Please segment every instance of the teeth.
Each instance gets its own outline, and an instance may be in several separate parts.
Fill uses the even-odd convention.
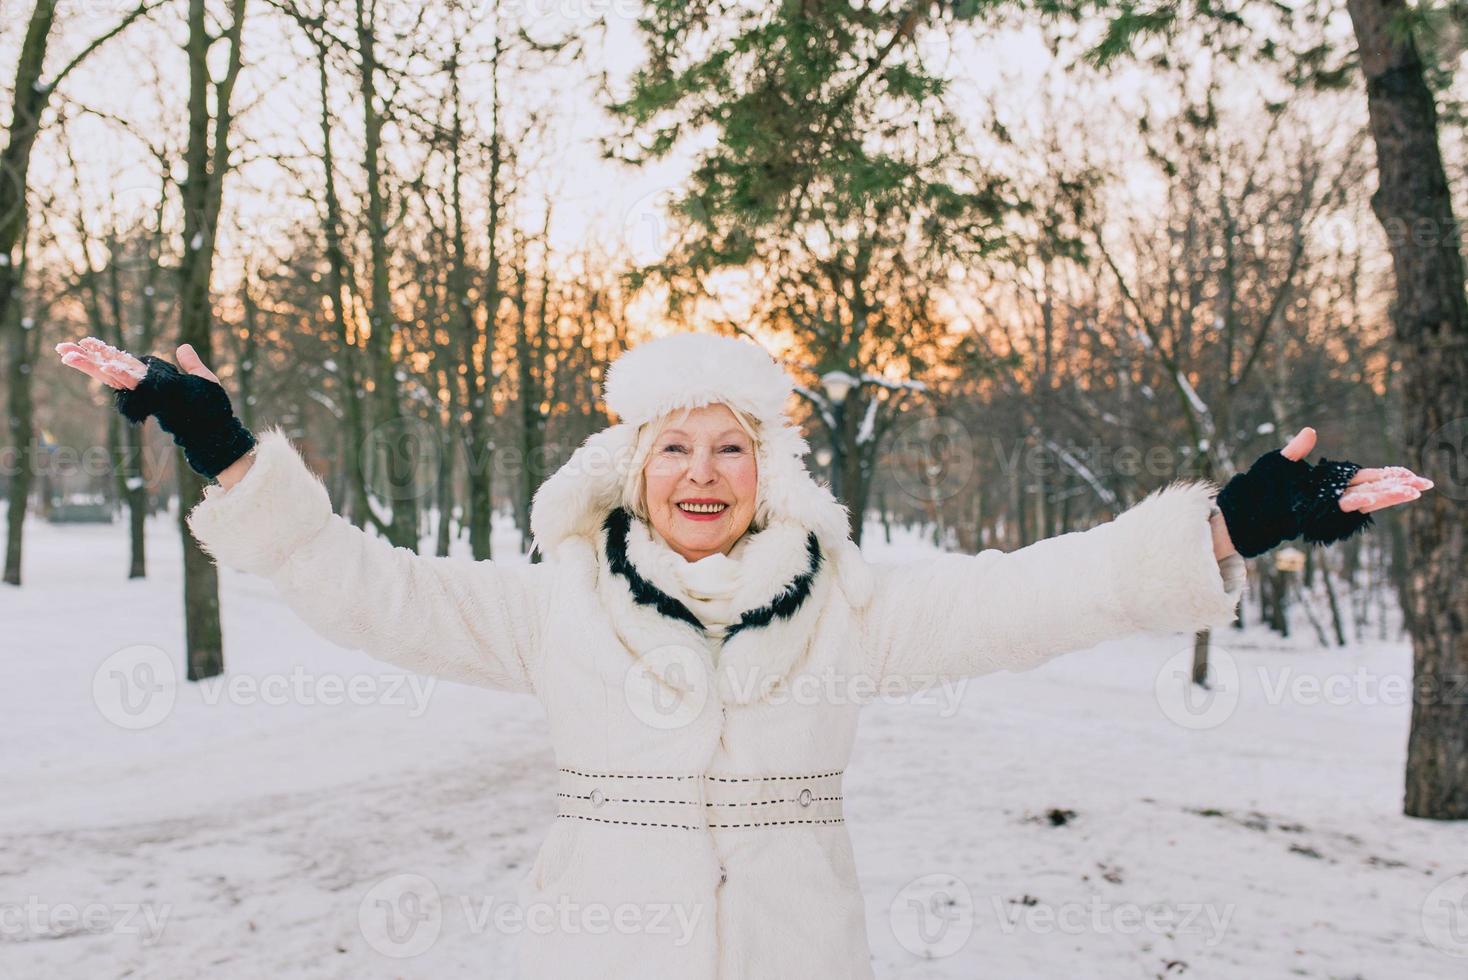
[[[726,504],[681,503],[680,503],[678,506],[683,510],[696,513],[718,513],[727,508]]]

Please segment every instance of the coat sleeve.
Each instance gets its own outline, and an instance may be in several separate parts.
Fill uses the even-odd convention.
[[[1173,481],[1108,523],[1046,539],[1009,553],[991,549],[975,555],[948,554],[900,565],[877,565],[866,629],[869,665],[877,678],[920,686],[997,671],[1033,669],[1059,654],[1142,632],[1188,632],[1231,624],[1244,584],[1242,561],[1227,566],[1214,557],[1208,517],[1216,486],[1207,481]]]
[[[549,589],[548,566],[422,556],[367,532],[332,511],[326,488],[279,428],[272,428],[259,437],[255,461],[242,479],[230,489],[211,484],[186,520],[201,548],[219,563],[268,578],[286,603],[323,638],[413,671],[506,691],[532,693]]]

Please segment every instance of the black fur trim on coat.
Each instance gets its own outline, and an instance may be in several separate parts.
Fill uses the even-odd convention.
[[[743,612],[739,621],[731,625],[724,636],[725,641],[744,629],[768,625],[777,616],[783,619],[791,618],[810,594],[812,583],[821,565],[823,556],[815,532],[809,532],[807,538],[808,563],[806,570],[796,577],[776,598],[766,605]]]
[[[640,574],[627,556],[627,537],[632,518],[628,511],[619,507],[609,512],[603,523],[603,529],[606,533],[606,552],[611,571],[627,580],[635,603],[654,607],[662,615],[685,622],[706,633],[706,627],[684,603],[663,591]],[[814,531],[807,535],[808,564],[806,570],[796,576],[782,592],[766,605],[745,611],[737,622],[730,626],[724,636],[725,641],[745,629],[767,625],[777,617],[788,619],[798,610],[810,593],[813,581],[821,565],[823,556]]]

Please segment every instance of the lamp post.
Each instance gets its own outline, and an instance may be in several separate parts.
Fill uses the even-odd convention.
[[[1275,566],[1278,571],[1288,573],[1296,573],[1303,572],[1306,562],[1306,557],[1303,551],[1291,546],[1286,546],[1278,551],[1275,556]]]
[[[1274,556],[1274,563],[1278,576],[1279,587],[1274,611],[1275,625],[1283,636],[1289,636],[1288,605],[1292,589],[1297,584],[1297,577],[1305,570],[1306,556],[1304,552],[1292,546],[1287,546],[1278,550]]]
[[[830,470],[832,489],[838,499],[842,499],[842,486],[846,458],[845,435],[845,404],[850,391],[859,381],[850,374],[840,369],[827,372],[821,376],[821,384],[832,407],[831,420],[831,439]]]
[[[822,385],[829,399],[838,406],[843,404],[852,387],[857,384],[859,380],[843,370],[833,370],[823,375],[821,379]]]

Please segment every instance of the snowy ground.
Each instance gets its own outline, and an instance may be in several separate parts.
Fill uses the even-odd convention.
[[[0,591],[5,683],[0,694],[0,978],[512,978],[515,922],[485,912],[510,902],[553,812],[553,761],[543,742],[544,720],[532,699],[403,677],[392,668],[314,638],[257,578],[224,572],[223,609],[230,687],[177,683],[169,674],[182,657],[178,536],[169,516],[150,524],[151,579],[127,583],[123,527],[29,525],[24,589]],[[1468,978],[1468,827],[1407,819],[1399,815],[1411,664],[1403,643],[1317,652],[1302,621],[1297,640],[1282,644],[1259,629],[1220,637],[1219,675],[1237,674],[1212,702],[1187,703],[1176,671],[1189,637],[1147,637],[1067,656],[1031,673],[977,679],[954,700],[869,706],[847,782],[848,818],[863,883],[878,978]],[[428,951],[394,960],[373,948],[359,924],[379,882],[403,873],[427,877],[444,900],[441,933]],[[872,555],[911,556],[922,547],[885,548],[874,528]]]

